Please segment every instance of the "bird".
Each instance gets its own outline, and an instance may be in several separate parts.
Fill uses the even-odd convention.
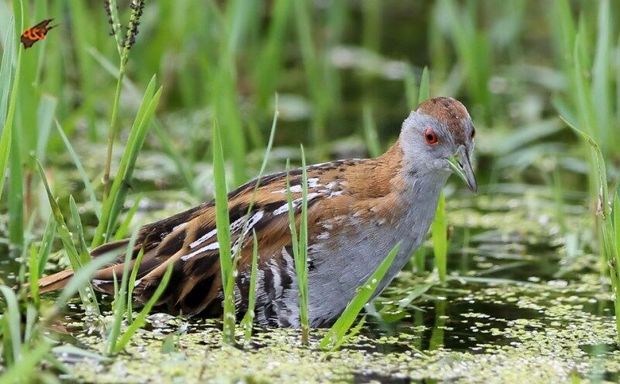
[[[309,324],[312,328],[332,325],[356,293],[396,244],[400,244],[398,253],[375,291],[375,297],[391,282],[424,240],[434,217],[439,196],[450,175],[454,172],[476,193],[477,185],[472,166],[475,132],[471,117],[463,104],[452,97],[435,97],[422,102],[403,121],[398,139],[385,153],[375,158],[337,160],[306,167],[308,237],[307,259]],[[292,207],[299,220],[302,204],[303,170],[299,168],[264,176],[249,182],[228,193],[228,208],[232,249],[237,255],[234,289],[236,309],[239,318],[247,311],[254,235],[258,245],[255,314],[254,322],[267,327],[300,327],[299,295],[289,223],[289,192]],[[223,291],[220,267],[214,201],[210,201],[185,211],[144,226],[138,232],[129,269],[133,268],[139,251],[144,253],[138,268],[134,299],[144,304],[154,292],[168,267],[172,263],[172,272],[167,288],[156,304],[166,312],[188,316],[218,317],[223,315]],[[114,280],[122,276],[129,239],[103,244],[91,252],[93,258],[116,251],[118,259],[93,274],[92,285],[97,291],[114,294]],[[71,269],[41,278],[41,293],[64,287],[73,274]]]

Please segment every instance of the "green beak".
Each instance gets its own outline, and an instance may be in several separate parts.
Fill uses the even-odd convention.
[[[451,157],[447,159],[452,169],[467,185],[472,192],[477,192],[477,184],[474,173],[472,168],[470,159],[465,146],[461,145],[458,149],[456,153]]]

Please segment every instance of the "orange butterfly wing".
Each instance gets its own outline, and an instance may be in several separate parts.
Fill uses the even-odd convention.
[[[46,36],[49,30],[56,26],[49,26],[53,19],[45,19],[34,26],[28,29],[23,32],[20,39],[25,49],[29,48],[38,41],[45,39]]]

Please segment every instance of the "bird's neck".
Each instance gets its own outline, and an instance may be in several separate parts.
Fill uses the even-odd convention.
[[[415,162],[415,159],[406,160],[399,140],[382,155],[374,159],[368,159],[346,169],[344,176],[349,193],[361,199],[379,199],[386,209],[390,211],[397,209],[397,205],[404,203],[409,205],[415,201],[421,203],[430,202],[434,204],[449,174],[441,171],[436,172],[430,171],[421,164]]]
[[[449,172],[438,170],[432,170],[413,159],[406,159],[399,139],[395,144],[390,147],[383,155],[376,159],[380,164],[376,169],[374,179],[381,180],[389,180],[389,184],[390,193],[394,193],[418,200],[425,200],[429,199],[435,201],[446,182],[449,176]]]

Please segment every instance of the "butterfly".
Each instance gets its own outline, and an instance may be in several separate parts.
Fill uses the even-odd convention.
[[[25,30],[22,34],[20,39],[23,44],[25,49],[29,48],[38,41],[45,39],[48,31],[57,26],[56,25],[48,26],[53,19],[45,19],[34,26]]]

